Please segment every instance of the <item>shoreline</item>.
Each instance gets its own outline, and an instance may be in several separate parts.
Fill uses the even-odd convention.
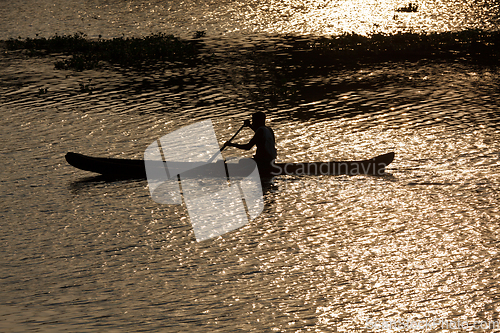
[[[20,50],[29,56],[42,56],[56,54],[67,55],[66,59],[57,61],[54,68],[81,71],[99,68],[107,64],[138,68],[160,62],[166,62],[170,65],[194,67],[200,64],[221,61],[229,55],[235,55],[253,61],[267,63],[271,60],[285,71],[292,67],[316,67],[349,66],[382,62],[430,59],[458,59],[495,64],[500,56],[500,31],[464,30],[459,32],[433,33],[400,33],[391,35],[377,34],[366,36],[351,34],[330,37],[294,36],[287,35],[258,40],[244,47],[229,45],[222,54],[216,47],[217,40],[199,32],[191,39],[185,39],[161,33],[136,38],[124,37],[109,39],[91,39],[81,32],[70,35],[56,35],[48,38],[42,37],[0,41],[0,46],[6,53]]]

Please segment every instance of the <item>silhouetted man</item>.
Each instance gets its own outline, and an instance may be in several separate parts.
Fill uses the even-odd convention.
[[[277,151],[275,145],[275,138],[273,130],[265,125],[266,117],[265,112],[257,112],[252,115],[252,122],[245,120],[244,124],[252,129],[255,133],[252,139],[246,144],[237,144],[229,142],[225,142],[224,146],[234,147],[245,150],[249,150],[256,146],[257,148],[256,153],[253,157],[261,171],[270,171],[272,162],[274,161],[277,155]]]

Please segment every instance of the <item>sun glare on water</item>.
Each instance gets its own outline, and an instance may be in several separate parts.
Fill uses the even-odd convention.
[[[432,0],[414,1],[393,0],[383,1],[377,0],[329,1],[318,1],[302,0],[279,2],[273,0],[260,3],[254,7],[244,6],[235,10],[245,12],[243,23],[247,26],[238,28],[242,31],[249,29],[256,31],[261,30],[272,34],[329,35],[336,35],[346,33],[355,33],[361,35],[370,35],[376,33],[394,34],[400,32],[433,32],[459,30],[466,28],[489,28],[492,22],[496,22],[494,13],[485,13],[480,4],[465,4],[459,1],[449,1],[445,2]]]

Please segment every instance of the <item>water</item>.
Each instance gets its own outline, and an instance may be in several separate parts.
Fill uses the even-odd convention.
[[[401,318],[483,321],[498,321],[500,187],[499,66],[457,61],[403,61],[333,68],[312,72],[284,85],[277,84],[276,72],[263,65],[261,58],[248,55],[286,42],[278,36],[268,39],[266,33],[329,33],[327,25],[303,30],[298,25],[281,25],[282,11],[267,11],[273,3],[246,3],[170,3],[172,16],[155,15],[150,9],[168,4],[131,2],[59,3],[52,22],[48,10],[38,10],[28,1],[25,6],[1,3],[3,16],[19,16],[20,9],[37,19],[3,29],[3,38],[79,30],[81,21],[74,18],[75,11],[104,17],[98,28],[89,25],[88,35],[147,34],[158,27],[159,17],[172,23],[172,30],[181,35],[207,27],[207,47],[218,45],[219,62],[183,68],[163,66],[138,70],[118,68],[79,72],[54,70],[55,56],[30,58],[17,51],[0,57],[1,169],[0,331],[11,332],[105,331],[112,332],[160,331],[165,332],[300,332],[363,331],[367,319],[396,321]],[[70,150],[96,156],[140,158],[147,146],[158,137],[191,123],[211,117],[220,144],[229,138],[251,113],[265,109],[275,130],[281,161],[351,160],[395,151],[397,157],[384,176],[281,177],[264,191],[265,210],[257,219],[239,229],[207,242],[196,243],[184,205],[159,205],[150,199],[146,180],[105,181],[67,165],[63,155]],[[494,25],[498,6],[484,2],[458,6],[458,2],[448,2],[437,16],[427,8],[443,8],[444,2],[421,2],[417,18],[443,29],[462,24]],[[286,3],[293,17],[335,6],[384,7],[397,8],[405,3],[384,4],[368,2]],[[229,19],[229,12],[242,14],[254,7],[259,9],[244,22]],[[225,157],[246,155],[234,149],[226,150]],[[252,136],[246,129],[236,141],[243,142]],[[356,16],[358,26],[374,27],[360,18]],[[207,17],[198,26],[190,17]]]
[[[226,0],[210,1],[138,1],[102,1],[98,0],[86,1],[37,1],[26,0],[12,2],[0,1],[0,39],[23,37],[33,37],[37,34],[48,37],[56,33],[65,34],[81,31],[92,37],[142,36],[159,31],[185,37],[192,36],[195,31],[206,31],[208,36],[243,34],[270,34],[327,35],[354,32],[360,34],[368,34],[374,32],[395,33],[401,31],[453,31],[467,28],[498,29],[500,7],[496,0],[471,1],[461,0],[422,0],[414,3],[418,4],[418,11],[414,13],[397,13],[396,9],[406,6],[409,2],[396,0],[380,1],[376,0],[332,1],[291,0],[287,1],[230,1]]]

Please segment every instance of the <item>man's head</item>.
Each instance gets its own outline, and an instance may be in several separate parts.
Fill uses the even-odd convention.
[[[254,128],[257,128],[265,125],[266,117],[265,113],[261,111],[257,112],[252,114],[252,124]]]

